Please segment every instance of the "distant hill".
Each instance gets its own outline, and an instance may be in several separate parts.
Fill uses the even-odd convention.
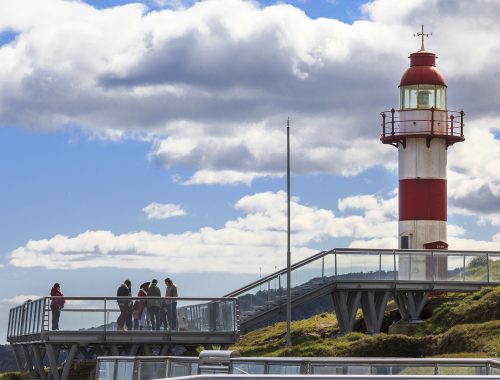
[[[412,332],[411,336],[387,334],[388,326],[400,318],[395,304],[391,304],[385,314],[382,333],[374,336],[366,335],[361,313],[358,314],[354,332],[345,336],[334,338],[339,332],[335,314],[324,312],[309,318],[292,322],[292,347],[286,347],[286,325],[282,322],[256,330],[242,336],[239,342],[231,348],[239,351],[245,356],[299,356],[310,357],[314,356],[387,357],[424,357],[439,356],[462,357],[500,357],[500,287],[485,288],[476,293],[466,295],[447,297],[443,295],[431,298],[423,313],[424,321]]]
[[[3,372],[14,371],[18,370],[14,355],[11,349],[8,345],[0,345],[0,372]]]

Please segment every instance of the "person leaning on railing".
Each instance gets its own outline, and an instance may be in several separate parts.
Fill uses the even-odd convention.
[[[61,310],[64,306],[65,302],[64,298],[51,298],[51,302],[50,306],[52,314],[52,330],[59,330],[59,321]],[[64,297],[63,293],[60,290],[60,283],[55,283],[52,288],[50,293],[51,297]]]

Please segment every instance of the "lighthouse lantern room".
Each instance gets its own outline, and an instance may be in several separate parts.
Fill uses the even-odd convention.
[[[410,66],[403,75],[400,82],[400,99],[399,110],[382,111],[382,142],[397,147],[399,154],[399,249],[447,249],[447,148],[455,143],[464,141],[463,126],[464,112],[447,110],[447,87],[444,76],[435,66],[436,54],[424,50],[424,37],[429,37],[424,32],[422,24],[422,32],[416,34],[422,38],[421,50],[410,55]]]

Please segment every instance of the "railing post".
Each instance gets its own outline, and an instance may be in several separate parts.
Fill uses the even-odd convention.
[[[432,273],[431,271],[432,279],[433,284],[434,284],[436,280],[435,277],[435,267],[436,263],[435,262],[434,251],[431,251],[431,267]]]
[[[322,274],[321,272],[322,278],[322,282],[324,282],[324,270],[325,260],[325,256],[323,256],[322,259]]]
[[[381,257],[381,252],[379,252],[379,280],[381,280],[381,260],[382,262]]]
[[[385,130],[386,120],[386,116],[385,112],[382,112],[382,134],[384,138],[385,136]]]
[[[394,108],[391,108],[391,133],[394,137],[394,127],[395,129],[394,120],[394,115],[395,111]]]
[[[489,258],[489,254],[487,251],[486,256],[486,261],[487,277],[487,281],[489,285],[490,279],[490,269],[489,262],[490,264]]]
[[[452,137],[454,133],[454,118],[453,113],[450,117],[451,122],[450,133]]]
[[[463,121],[464,111],[462,110],[460,111],[460,115],[461,121],[460,119],[461,131],[461,137],[463,137]]]
[[[431,107],[431,135],[435,134],[434,133],[434,107]]]
[[[106,340],[107,324],[107,300],[108,299],[104,298],[104,340]]]
[[[464,283],[466,279],[466,257],[464,253],[463,255],[463,279]]]
[[[335,275],[335,282],[337,282],[337,253],[335,250],[334,257],[334,263],[335,269],[334,267],[335,273],[334,271]]]
[[[394,281],[397,281],[397,276],[396,265],[397,267],[396,262],[396,251],[393,251],[393,262],[394,270],[393,268],[394,272]]]

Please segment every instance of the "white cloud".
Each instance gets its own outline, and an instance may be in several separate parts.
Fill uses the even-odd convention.
[[[180,205],[172,204],[162,204],[155,202],[153,202],[142,209],[148,219],[166,219],[178,216],[186,215],[186,211]]]
[[[14,305],[19,305],[23,303],[28,300],[32,300],[32,301],[40,298],[44,296],[36,295],[18,295],[13,297],[1,300],[3,301],[3,302]]]
[[[265,192],[242,197],[234,207],[244,215],[228,222],[220,229],[205,227],[198,231],[164,235],[155,234],[145,231],[116,235],[109,231],[88,231],[73,237],[57,235],[49,239],[31,241],[10,253],[10,264],[22,267],[40,266],[48,268],[73,269],[109,266],[120,268],[144,268],[167,269],[172,272],[203,271],[230,271],[255,273],[259,267],[272,268],[283,265],[286,242],[286,193]],[[367,202],[366,208],[356,206],[359,215],[337,216],[331,211],[301,204],[295,197],[292,202],[292,237],[294,261],[304,258],[315,252],[309,244],[334,237],[354,237],[367,238],[379,236],[389,237],[395,233],[397,227],[393,213],[394,197],[386,201],[377,197],[375,202]]]
[[[485,0],[460,1],[452,7],[438,0],[374,0],[363,6],[365,19],[348,24],[328,18],[311,19],[301,10],[285,3],[262,8],[257,2],[238,0],[210,0],[201,2],[158,0],[157,5],[173,8],[150,11],[142,4],[132,4],[105,9],[96,9],[82,2],[55,0],[17,0],[0,2],[0,30],[13,30],[20,33],[14,41],[0,47],[0,124],[50,131],[69,124],[81,126],[91,137],[115,141],[130,137],[153,142],[150,156],[166,167],[181,166],[192,170],[192,175],[183,184],[249,184],[257,178],[283,176],[285,171],[285,120],[290,115],[292,122],[292,170],[297,173],[326,173],[351,177],[377,165],[393,170],[397,161],[396,150],[379,143],[379,112],[397,105],[399,79],[408,65],[407,54],[419,49],[419,41],[411,38],[420,26],[414,20],[426,20],[426,26],[434,33],[425,46],[439,55],[438,65],[447,77],[449,108],[465,108],[467,141],[449,148],[451,211],[478,215],[481,223],[499,225],[500,191],[498,168],[500,142],[493,133],[500,130],[500,99],[497,95],[500,40],[490,37],[500,33],[500,2]],[[461,54],[458,45],[467,47],[467,54]]]
[[[258,273],[260,267],[272,269],[276,266],[281,267],[285,265],[286,240],[286,194],[281,191],[276,193],[267,192],[244,196],[234,205],[243,215],[227,222],[220,228],[203,227],[197,231],[163,235],[142,231],[116,235],[109,231],[87,231],[74,237],[57,235],[49,239],[31,241],[10,253],[10,264],[21,267],[40,267],[64,269],[95,268],[111,266],[115,268],[166,269],[170,272],[227,271],[246,273]],[[392,193],[390,198],[368,195],[350,197],[339,200],[339,208],[344,215],[335,215],[332,211],[302,204],[298,198],[293,198],[291,203],[293,260],[297,261],[317,252],[311,246],[326,239],[347,238],[351,240],[350,248],[397,248],[397,197]],[[451,225],[449,243],[453,249],[500,249],[500,234],[496,235],[491,242],[467,239],[462,228]]]

